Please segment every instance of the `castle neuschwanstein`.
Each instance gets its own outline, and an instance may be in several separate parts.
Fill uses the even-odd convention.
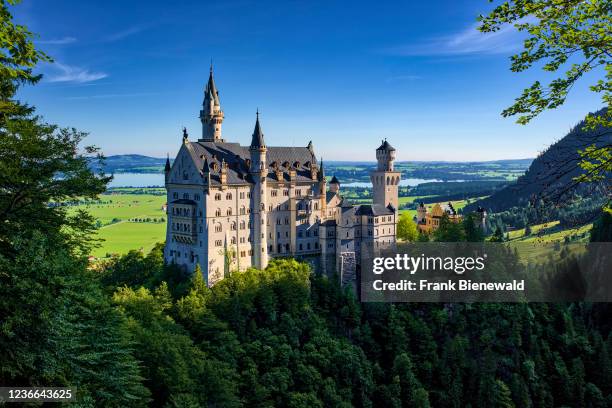
[[[352,281],[364,252],[395,244],[400,173],[394,170],[395,150],[386,140],[376,149],[377,168],[371,172],[374,199],[371,205],[352,205],[340,193],[340,182],[333,176],[328,185],[322,160],[318,160],[311,142],[303,147],[267,146],[258,113],[249,146],[244,146],[222,137],[223,114],[211,67],[201,112],[202,134],[198,141],[192,141],[184,129],[182,145],[172,165],[167,159],[165,170],[165,184],[168,202],[165,261],[182,266],[191,271],[199,264],[209,285],[215,284],[229,272],[250,267],[265,268],[271,257],[289,256],[315,259],[323,272],[338,271],[344,282]]]

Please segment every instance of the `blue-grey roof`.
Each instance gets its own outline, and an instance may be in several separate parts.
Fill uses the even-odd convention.
[[[247,161],[250,160],[250,153],[249,146],[243,146],[237,143],[200,141],[188,143],[188,148],[194,161],[195,167],[202,170],[207,160],[212,184],[220,184],[220,171],[222,160],[227,164],[227,184],[242,184],[251,183]],[[289,170],[293,168],[296,170],[296,181],[301,182],[312,182],[310,166],[317,165],[317,159],[313,152],[306,147],[291,147],[273,146],[267,148],[266,160],[268,171],[268,181],[277,181],[274,169],[276,168],[282,171],[284,180],[289,181]]]

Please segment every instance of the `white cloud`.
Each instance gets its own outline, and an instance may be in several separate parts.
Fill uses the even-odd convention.
[[[419,43],[407,44],[386,49],[385,52],[393,55],[408,56],[464,55],[477,54],[507,54],[516,51],[520,48],[523,35],[512,25],[507,25],[503,26],[497,31],[489,33],[484,33],[477,30],[478,24],[473,24],[468,28],[452,35],[435,38]]]
[[[117,41],[141,32],[147,29],[148,26],[141,25],[137,25],[128,28],[124,30],[108,35],[103,41],[112,42]]]
[[[60,72],[59,74],[49,76],[48,81],[51,82],[66,82],[83,83],[90,82],[105,78],[109,75],[102,72],[91,72],[84,68],[66,65],[57,62],[51,65],[53,68],[57,68]]]
[[[43,40],[38,41],[39,44],[60,45],[63,45],[73,43],[77,41],[77,39],[73,37],[67,36],[68,37],[59,38],[55,39]]]

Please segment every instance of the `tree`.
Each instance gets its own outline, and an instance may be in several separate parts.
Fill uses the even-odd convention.
[[[25,84],[35,84],[41,79],[41,75],[33,74],[33,68],[40,62],[52,60],[43,52],[36,49],[32,40],[34,36],[25,26],[14,24],[8,6],[17,4],[20,0],[0,0],[0,47],[3,51],[0,63],[0,123],[4,124],[6,120],[14,116],[22,116],[32,112],[31,108],[13,99],[19,86]]]
[[[462,226],[465,233],[465,237],[466,241],[471,242],[482,242],[484,239],[484,234],[481,227],[479,218],[475,213],[471,213],[464,217],[462,222]]]
[[[554,109],[562,105],[577,82],[591,71],[606,73],[590,87],[591,91],[601,94],[602,101],[607,108],[600,114],[589,114],[586,119],[586,128],[597,130],[581,152],[582,160],[579,165],[585,172],[578,178],[578,182],[604,180],[612,170],[612,145],[609,138],[602,144],[595,144],[610,134],[612,126],[612,21],[612,5],[609,0],[528,0],[509,0],[496,7],[486,16],[480,16],[479,30],[486,33],[496,32],[508,24],[513,24],[520,31],[528,34],[528,38],[524,41],[523,50],[511,57],[511,71],[522,72],[540,64],[545,72],[565,70],[565,74],[554,79],[545,87],[537,80],[517,98],[514,104],[501,113],[505,117],[518,115],[518,124],[526,124],[545,110]]]
[[[435,241],[442,242],[458,242],[465,241],[466,237],[465,232],[461,223],[452,221],[448,216],[449,215],[444,214],[440,220],[440,223],[438,229],[434,231],[434,237]]]
[[[403,212],[400,216],[397,227],[397,235],[398,239],[408,241],[416,241],[418,237],[418,232],[417,227],[415,223],[407,212]]]

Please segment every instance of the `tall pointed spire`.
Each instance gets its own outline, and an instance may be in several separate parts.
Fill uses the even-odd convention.
[[[323,160],[321,157],[321,161],[320,168],[318,173],[318,177],[319,181],[325,181],[325,177],[324,166]]]
[[[171,169],[171,167],[169,157],[169,152],[167,155],[167,159],[165,165],[165,170],[164,168],[165,173],[168,173]]]
[[[256,117],[256,122],[254,130],[250,147],[253,148],[258,148],[265,147],[264,136],[262,131],[261,128],[259,120],[259,112],[257,108]]]
[[[200,117],[202,124],[202,136],[201,141],[222,141],[221,136],[221,127],[224,117],[223,111],[221,109],[219,96],[214,79],[212,60],[211,61],[209,78],[204,91],[204,97],[202,109],[200,112]]]

